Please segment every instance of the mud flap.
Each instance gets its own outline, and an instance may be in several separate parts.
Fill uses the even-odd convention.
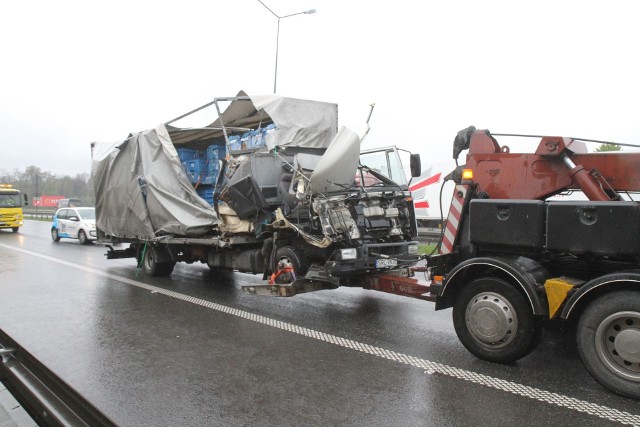
[[[118,250],[114,249],[112,245],[105,245],[108,249],[105,255],[109,259],[135,258],[137,254],[136,249],[131,247],[131,246],[125,249]]]

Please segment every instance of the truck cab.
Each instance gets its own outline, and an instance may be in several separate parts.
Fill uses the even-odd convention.
[[[15,234],[23,224],[24,215],[22,207],[28,204],[26,195],[23,196],[20,191],[9,184],[0,184],[0,229],[11,229]]]

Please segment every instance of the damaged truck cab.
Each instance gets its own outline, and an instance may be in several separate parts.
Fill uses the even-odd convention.
[[[267,284],[245,287],[248,293],[287,296],[302,292],[344,286],[362,286],[364,277],[381,272],[402,274],[419,259],[415,217],[412,200],[396,147],[390,147],[360,152],[360,137],[345,127],[337,129],[337,105],[275,96],[249,97],[241,92],[237,97],[216,99],[213,103],[218,111],[218,119],[205,128],[178,128],[171,124],[187,115],[148,131],[132,134],[124,143],[108,146],[94,146],[92,174],[95,182],[97,223],[101,241],[113,243],[130,243],[129,248],[108,250],[107,258],[134,257],[148,275],[170,275],[176,262],[203,262],[213,269],[230,269],[253,274],[262,274]],[[420,174],[419,156],[411,156],[413,176]],[[377,160],[375,170],[360,161],[374,156]],[[221,102],[230,102],[225,111],[220,113]]]

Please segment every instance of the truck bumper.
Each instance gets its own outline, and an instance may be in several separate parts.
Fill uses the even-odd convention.
[[[2,218],[0,218],[0,229],[9,228],[22,227],[24,224],[22,219],[9,218],[6,216],[2,216]]]
[[[355,276],[375,272],[382,272],[410,266],[416,263],[420,258],[418,251],[418,241],[411,242],[381,243],[366,244],[357,248],[339,249],[335,250],[331,259],[333,259],[325,264],[325,267],[331,275],[342,277]]]

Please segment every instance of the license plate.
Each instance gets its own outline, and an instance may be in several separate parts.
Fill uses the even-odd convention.
[[[383,258],[381,258],[376,260],[376,268],[385,268],[396,267],[398,263],[397,264],[397,260],[393,259]]]

